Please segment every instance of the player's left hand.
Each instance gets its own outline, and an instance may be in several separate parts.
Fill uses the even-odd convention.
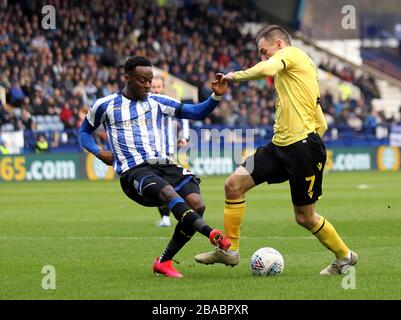
[[[224,95],[227,89],[227,82],[228,81],[224,80],[224,75],[221,73],[217,73],[213,82],[212,80],[212,89],[215,94],[219,96],[220,96]]]

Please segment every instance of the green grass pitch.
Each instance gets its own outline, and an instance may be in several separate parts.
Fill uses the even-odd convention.
[[[162,253],[174,228],[156,228],[155,223],[159,217],[156,209],[142,207],[130,201],[121,191],[118,180],[110,182],[94,182],[84,181],[29,183],[0,183],[0,299],[193,299],[386,299],[401,299],[401,173],[364,172],[360,173],[326,173],[324,180],[324,196],[317,206],[317,211],[331,221],[348,245],[359,254],[360,259],[356,268],[355,289],[342,289],[343,276],[325,277],[319,276],[319,271],[330,263],[333,257],[314,237],[296,224],[293,216],[288,184],[268,186],[263,184],[248,193],[247,208],[242,230],[241,263],[234,268],[221,265],[206,266],[194,263],[193,254],[212,250],[209,240],[197,234],[175,258],[181,262],[177,267],[185,276],[178,280],[153,275],[151,268],[154,258]],[[283,254],[285,262],[284,274],[274,277],[255,277],[250,275],[249,259],[254,250],[264,246],[274,247]],[[224,195],[223,190],[224,177],[203,177],[201,187],[207,207],[205,218],[213,226],[222,228]],[[56,268],[56,290],[42,289],[42,268],[47,264]]]

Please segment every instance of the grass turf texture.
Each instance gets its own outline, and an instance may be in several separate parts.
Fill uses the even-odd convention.
[[[218,265],[206,266],[195,263],[193,257],[196,253],[210,251],[212,247],[207,238],[197,234],[175,258],[181,262],[177,267],[184,275],[184,279],[177,280],[154,275],[151,269],[154,258],[162,252],[174,228],[155,228],[159,215],[155,208],[144,208],[130,201],[120,189],[119,182],[90,182],[86,181],[10,183],[0,183],[0,299],[230,299],[401,299],[401,204],[400,189],[401,173],[364,172],[326,174],[324,180],[324,197],[318,202],[317,211],[331,221],[348,245],[361,256],[356,269],[356,289],[342,289],[343,276],[323,277],[317,273],[332,261],[333,257],[314,237],[294,222],[288,184],[258,187],[248,193],[246,214],[242,230],[241,263],[234,268]],[[249,258],[255,250],[264,246],[274,247],[284,255],[285,272],[277,277],[255,277],[250,275]],[[222,228],[224,195],[223,190],[224,177],[204,177],[201,186],[207,208],[205,218],[213,226]],[[40,272],[45,264],[56,267],[56,290],[43,290],[41,284],[44,275]]]

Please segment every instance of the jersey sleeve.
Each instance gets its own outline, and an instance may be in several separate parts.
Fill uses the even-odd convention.
[[[151,95],[150,97],[157,102],[163,114],[167,115],[168,116],[175,116],[177,111],[182,104],[181,102],[175,99],[168,96],[162,95]]]
[[[243,81],[256,80],[263,79],[269,76],[273,76],[280,71],[283,70],[284,66],[283,62],[274,55],[266,61],[262,61],[258,63],[254,66],[246,70],[234,72],[234,81],[238,82]]]
[[[105,120],[107,105],[108,105],[108,101],[104,102],[100,99],[99,99],[91,106],[87,114],[86,118],[91,126],[95,128],[99,127],[100,124]]]
[[[159,95],[152,95],[151,98],[158,102],[159,108],[161,109],[162,113],[168,116],[173,116],[177,118],[183,119],[187,119],[202,120],[211,112],[212,112],[222,98],[222,97],[212,94],[208,99],[200,103],[194,104],[184,104],[179,101],[174,99],[167,96]]]

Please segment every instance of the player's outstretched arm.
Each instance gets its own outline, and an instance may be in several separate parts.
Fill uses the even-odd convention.
[[[176,112],[175,116],[179,118],[199,120],[202,120],[206,118],[206,116],[212,112],[221,100],[227,89],[227,82],[223,78],[223,74],[220,73],[216,75],[215,81],[212,81],[212,86],[213,94],[205,101],[201,103],[195,104],[182,104]]]
[[[99,146],[96,143],[92,135],[96,128],[89,123],[87,119],[85,119],[82,124],[78,132],[78,138],[81,145],[87,150],[93,154],[107,165],[112,165],[114,160],[114,156],[113,156],[112,152],[108,151],[100,150]]]
[[[265,61],[260,62],[254,66],[248,69],[243,71],[231,72],[227,73],[221,80],[232,81],[236,82],[243,81],[256,80],[263,79],[269,76],[273,76],[280,71],[284,69],[285,66],[282,60],[281,60],[276,57],[272,57]]]

